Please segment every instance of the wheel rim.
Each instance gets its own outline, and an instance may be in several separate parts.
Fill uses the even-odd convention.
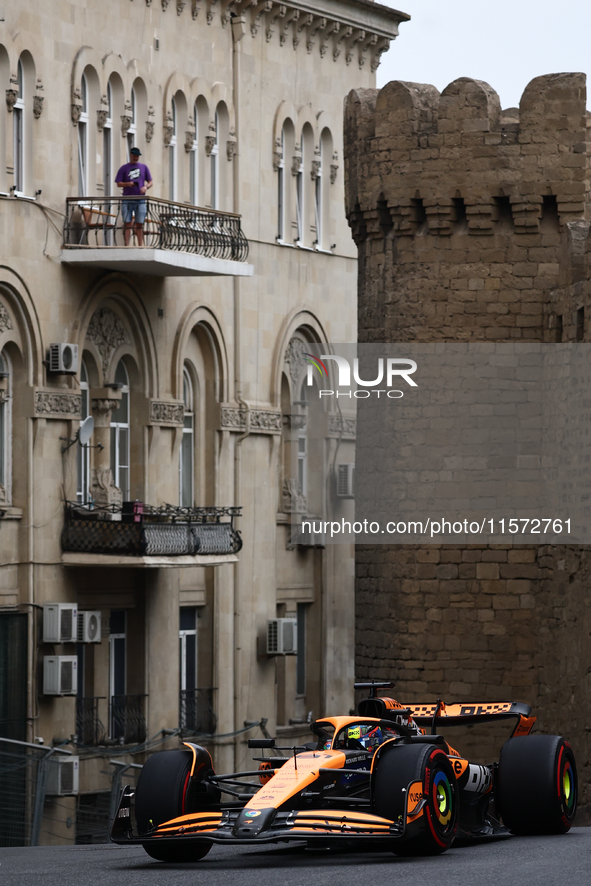
[[[561,779],[561,798],[564,810],[568,818],[573,816],[576,799],[576,786],[574,772],[570,761],[567,756],[563,761]]]
[[[440,829],[445,833],[448,829],[452,819],[453,807],[453,800],[452,789],[448,777],[441,769],[434,774],[432,791],[433,801],[433,806],[437,823]]]

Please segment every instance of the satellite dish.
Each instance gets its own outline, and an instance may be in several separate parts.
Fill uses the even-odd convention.
[[[92,435],[94,428],[94,420],[92,416],[88,416],[81,424],[79,429],[78,436],[79,443],[83,446],[87,445]]]

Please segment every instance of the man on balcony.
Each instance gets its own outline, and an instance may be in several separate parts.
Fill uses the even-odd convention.
[[[144,243],[143,227],[147,212],[146,200],[141,198],[154,183],[148,166],[138,161],[141,154],[140,148],[134,147],[130,151],[130,162],[121,166],[117,173],[115,180],[118,187],[122,189],[124,198],[121,211],[124,224],[124,238],[125,246],[129,245],[132,227],[134,227],[138,246],[143,247]]]

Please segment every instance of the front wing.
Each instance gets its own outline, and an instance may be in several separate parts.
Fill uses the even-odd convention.
[[[299,810],[276,813],[264,828],[260,829],[255,826],[256,819],[245,821],[242,808],[236,808],[190,813],[161,824],[149,833],[141,836],[133,831],[131,810],[134,790],[127,785],[123,791],[111,830],[110,839],[117,844],[142,844],[165,840],[167,844],[173,842],[204,840],[222,844],[253,844],[307,840],[373,840],[388,841],[404,836],[405,822],[394,822],[376,815],[351,808],[346,810],[333,809]]]

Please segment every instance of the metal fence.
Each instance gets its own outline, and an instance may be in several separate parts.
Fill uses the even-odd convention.
[[[146,740],[146,723],[144,711],[146,694],[137,694],[135,695],[112,695],[110,701],[110,730],[112,739],[120,739],[123,744],[140,744]]]
[[[213,708],[213,688],[199,688],[190,690],[181,690],[179,700],[179,724],[183,735],[198,734],[212,735],[215,731],[217,722]]]
[[[63,248],[98,247],[124,247],[126,236],[131,246],[136,244],[137,231],[135,222],[125,224],[121,210],[125,203],[138,213],[145,213],[145,220],[142,225],[142,236],[146,247],[187,252],[215,258],[244,262],[248,258],[249,244],[241,228],[239,215],[196,207],[156,198],[120,197],[106,197],[67,198]]]

